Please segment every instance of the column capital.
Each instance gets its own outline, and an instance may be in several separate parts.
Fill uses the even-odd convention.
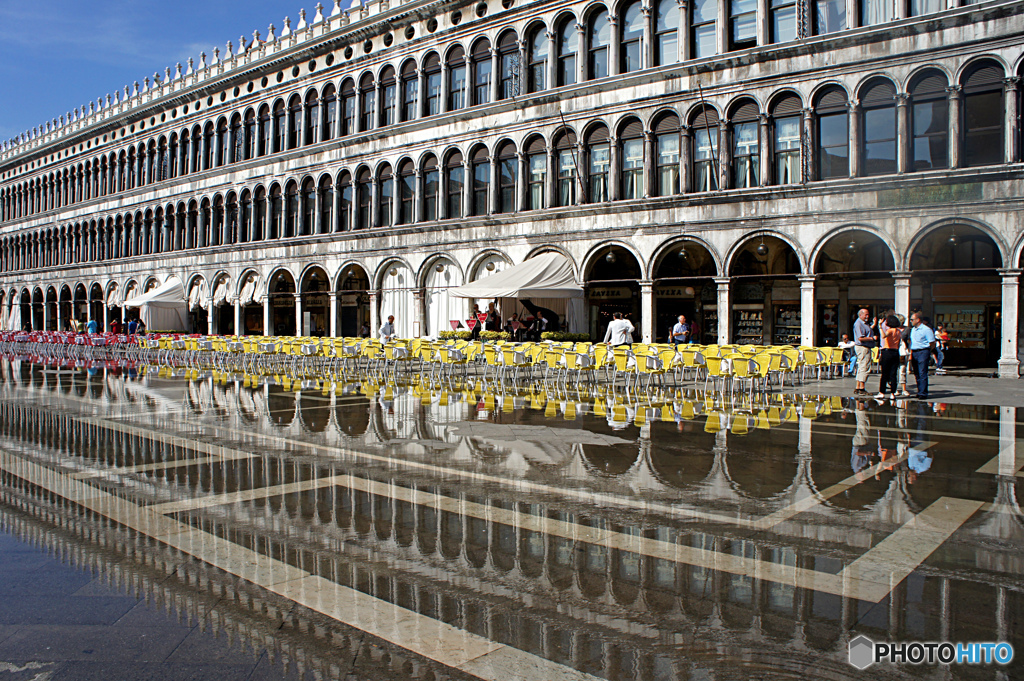
[[[1003,278],[1004,282],[1008,279],[1018,279],[1022,273],[1022,269],[1007,268],[1002,269],[998,269],[997,271],[1002,278]]]
[[[1011,76],[1004,79],[1003,82],[1006,89],[1010,90],[1017,89],[1021,81],[1021,78],[1017,76]]]
[[[900,92],[895,95],[896,106],[905,107],[909,105],[910,101],[910,97],[909,93],[904,92]]]
[[[908,284],[912,276],[912,272],[908,271],[892,271],[891,274],[898,284],[905,282]]]
[[[816,281],[817,275],[813,274],[801,274],[797,276],[798,281],[801,282],[801,285],[808,284],[812,284]]]
[[[731,282],[731,277],[714,277],[713,280],[719,287],[730,284]]]
[[[944,88],[950,98],[959,98],[962,94],[962,86],[956,84],[951,85]]]
[[[642,291],[650,292],[653,288],[653,280],[640,280],[639,283]]]

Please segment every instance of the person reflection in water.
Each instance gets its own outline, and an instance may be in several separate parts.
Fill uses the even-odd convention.
[[[856,427],[852,441],[851,458],[851,468],[860,480],[867,476],[863,472],[870,464],[870,457],[876,453],[870,446],[870,422],[865,402],[857,401],[854,413],[856,420]]]

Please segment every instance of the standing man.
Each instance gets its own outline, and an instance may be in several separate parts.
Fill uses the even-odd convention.
[[[87,333],[91,335],[98,333],[98,325],[96,320],[93,319],[87,322]]]
[[[395,319],[394,315],[389,315],[386,322],[379,328],[379,336],[382,341],[386,343],[397,338],[397,336],[394,323]]]
[[[624,319],[621,312],[615,312],[613,316],[613,321],[608,324],[604,342],[615,347],[624,345],[627,346],[632,346],[632,335],[634,331],[634,326],[628,320]]]
[[[856,369],[856,395],[866,395],[865,383],[871,368],[871,352],[877,340],[872,329],[874,320],[870,326],[867,321],[869,313],[865,307],[858,311],[858,318],[854,325],[855,350],[857,362]]]
[[[911,316],[912,328],[910,334],[911,361],[915,372],[917,387],[917,399],[928,399],[928,368],[931,355],[934,350],[936,343],[935,335],[931,328],[926,324],[920,312],[914,312]]]
[[[669,341],[676,345],[686,344],[689,342],[690,328],[684,315],[679,315],[677,323],[673,327],[670,333]]]

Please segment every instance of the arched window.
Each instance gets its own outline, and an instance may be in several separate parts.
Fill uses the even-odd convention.
[[[710,107],[703,107],[693,120],[691,127],[693,131],[693,191],[700,192],[717,190],[719,186],[716,169],[719,156],[719,121],[718,112]]]
[[[241,116],[236,112],[232,117],[230,135],[230,143],[231,155],[229,161],[231,163],[236,163],[243,160],[245,140],[242,125]]]
[[[888,22],[894,20],[894,3],[890,0],[859,0],[860,6],[860,26],[865,27]]]
[[[521,65],[517,34],[511,29],[502,34],[498,43],[499,59],[499,99],[510,99],[519,95]]]
[[[242,243],[250,242],[253,238],[252,233],[253,217],[251,195],[249,190],[243,190],[240,201],[240,218],[238,236],[238,241]]]
[[[157,152],[156,143],[151,140],[148,146],[148,152],[145,156],[145,165],[142,179],[139,184],[149,184],[156,181],[158,169],[157,162]],[[84,200],[89,198],[88,193],[89,187],[88,176],[89,168],[87,163],[83,174],[83,167],[79,165],[79,184],[81,188],[79,192],[79,200]],[[225,126],[227,124],[222,121]]]
[[[347,79],[342,83],[341,92],[341,101],[340,105],[341,111],[341,136],[347,136],[355,133],[356,129],[357,107],[357,99],[355,85],[353,79]]]
[[[319,223],[317,231],[318,235],[332,232],[332,224],[334,204],[334,193],[333,180],[330,175],[326,175],[320,180],[319,191],[319,201],[320,208]]]
[[[426,81],[426,95],[424,107],[424,115],[429,116],[436,115],[441,112],[441,105],[442,97],[441,86],[442,82],[441,73],[442,72],[440,58],[436,52],[431,52],[427,57],[423,63],[423,69],[425,73]]]
[[[607,77],[609,73],[609,50],[611,39],[611,28],[607,12],[602,10],[595,13],[588,22],[588,79],[592,80]]]
[[[352,227],[353,193],[352,178],[348,171],[343,171],[338,178],[338,216],[337,231],[349,231]]]
[[[126,189],[131,189],[135,187],[135,148],[130,146],[127,153],[126,168],[127,185]],[[67,201],[64,203],[68,204],[73,202],[73,191],[67,192]]]
[[[145,145],[140,144],[137,150],[135,173],[136,171],[136,186],[140,187],[146,185],[146,165],[147,157]],[[74,202],[82,201],[82,170],[79,166],[75,175],[75,181]],[[208,124],[210,132],[210,142],[212,146],[213,140],[213,131],[212,124]],[[214,150],[211,145],[210,150],[211,166]]]
[[[547,152],[544,138],[535,135],[526,147],[527,161],[527,210],[539,210],[545,208],[545,203],[547,172]]]
[[[394,125],[397,121],[397,89],[395,72],[394,68],[388,66],[383,71],[380,77],[381,95],[382,99],[381,106],[380,126],[385,126]]]
[[[306,95],[305,104],[305,120],[304,145],[314,144],[320,141],[318,136],[320,119],[319,99],[316,91],[311,91]]]
[[[546,87],[547,63],[549,56],[549,42],[545,27],[542,23],[532,31],[528,44],[528,61],[527,88],[528,92],[533,93],[543,91]]]
[[[757,40],[757,0],[729,0],[730,17],[729,50],[735,50],[744,49],[756,46]]]
[[[571,206],[577,204],[577,189],[580,174],[579,169],[580,162],[577,151],[577,143],[575,133],[571,131],[564,131],[555,138],[555,150],[558,176],[557,205],[563,207]]]
[[[557,41],[558,77],[557,86],[572,85],[576,83],[577,69],[576,63],[579,39],[575,24],[574,17],[564,19],[559,28]]]
[[[259,187],[256,191],[254,197],[255,218],[252,233],[252,240],[255,241],[263,240],[267,236],[262,232],[267,222],[267,202],[265,188]]]
[[[731,129],[732,141],[732,186],[736,188],[746,188],[758,186],[760,173],[758,107],[756,103],[748,100],[739,105],[733,112]]]
[[[895,173],[897,169],[896,148],[896,128],[895,87],[890,81],[879,81],[865,88],[861,95],[862,111],[863,149],[862,174],[866,176]]]
[[[635,0],[625,7],[622,13],[621,26],[620,73],[627,73],[640,70],[642,66],[643,41],[645,17],[639,0]]]
[[[399,212],[397,216],[396,224],[411,224],[417,221],[414,214],[415,182],[415,175],[413,163],[409,160],[405,160],[400,164],[398,172],[399,178],[398,188],[399,192]]]
[[[159,142],[158,151],[158,180],[167,180],[170,176],[170,170],[169,161],[170,157],[168,150],[167,141],[165,137],[161,137]],[[98,180],[99,175],[98,168],[94,168],[93,181]],[[94,186],[94,194],[96,193],[95,184]]]
[[[287,115],[283,101],[279,100],[275,103],[274,115],[274,127],[275,135],[274,152],[279,153],[286,150],[287,134]]]
[[[632,119],[626,125],[622,127],[619,141],[621,153],[621,198],[625,200],[633,200],[643,198],[645,193],[644,172],[644,146],[643,125],[638,119]]]
[[[372,184],[371,175],[369,169],[364,167],[358,172],[356,189],[357,193],[356,229],[368,229],[371,225],[372,193]]]
[[[655,6],[655,46],[654,55],[656,67],[679,62],[678,31],[680,16],[679,6],[676,0],[658,0]]]
[[[801,118],[802,104],[799,98],[791,94],[777,100],[771,108],[773,169],[773,181],[779,185],[800,183],[801,175]]]
[[[284,216],[283,205],[283,199],[280,185],[275,184],[272,188],[270,198],[270,219],[269,238],[274,240],[281,238],[283,234],[283,220]]]
[[[447,60],[449,77],[448,110],[453,111],[465,108],[466,78],[466,62],[464,52],[460,46],[456,46],[449,52]]]
[[[948,168],[948,100],[946,92],[947,80],[941,72],[931,71],[916,77],[910,86],[912,143],[911,148],[911,170],[918,171],[944,168]]]
[[[393,226],[394,222],[393,208],[394,204],[394,180],[392,172],[392,167],[388,164],[384,164],[379,171],[379,189],[380,193],[379,208],[379,225],[383,227]]]
[[[238,225],[238,207],[236,194],[232,192],[228,194],[226,208],[226,230],[224,244],[233,244],[238,242],[238,236],[239,232]]]
[[[430,154],[424,161],[422,166],[423,184],[422,192],[423,218],[426,221],[433,221],[438,219],[438,203],[440,184],[439,172],[437,158]]]
[[[815,34],[823,35],[840,31],[847,29],[846,0],[815,0]]]
[[[797,0],[770,0],[770,17],[769,21],[770,37],[770,42],[778,43],[791,41],[797,39]]]
[[[463,216],[462,208],[464,188],[464,164],[462,154],[458,152],[453,152],[446,159],[445,170],[446,218],[459,218]]]
[[[1004,124],[1005,112],[1003,87],[1004,71],[1000,65],[990,62],[982,62],[969,70],[964,81],[963,94],[963,120],[964,124],[963,151],[964,166],[980,166],[1001,163],[1004,158]]]
[[[407,60],[402,68],[401,77],[401,96],[402,100],[401,111],[401,121],[410,121],[416,119],[417,115],[418,78],[415,61]]]
[[[673,114],[667,114],[660,117],[654,126],[654,131],[656,138],[656,164],[657,180],[655,184],[655,191],[658,196],[671,196],[680,192],[680,126],[678,117]]]
[[[604,202],[610,199],[609,187],[610,161],[610,146],[608,129],[602,124],[591,129],[586,138],[586,144],[588,163],[588,187],[587,198],[590,203]]]
[[[218,122],[216,141],[217,148],[214,161],[217,167],[230,163],[231,142],[228,124],[223,117]]]
[[[256,154],[257,126],[256,116],[253,110],[249,109],[246,114],[244,129],[243,156],[244,160],[249,160],[255,158]]]
[[[498,213],[514,213],[518,208],[516,204],[516,186],[518,179],[518,158],[515,144],[511,142],[506,142],[499,147],[497,154],[498,186]]]
[[[192,172],[197,172],[203,169],[203,131],[198,125],[193,127],[192,136],[192,162],[191,164]]]
[[[310,177],[303,182],[301,196],[301,211],[298,236],[307,236],[314,233],[314,229],[316,217],[316,186],[314,182]]]
[[[472,201],[471,205],[472,215],[481,216],[488,214],[490,190],[490,161],[486,147],[478,146],[471,157],[472,185]]]
[[[322,98],[323,113],[322,116],[323,122],[322,141],[329,141],[334,138],[336,133],[337,117],[337,102],[336,91],[334,85],[330,83],[324,87]]]
[[[718,0],[693,0],[691,22],[692,58],[703,58],[711,56],[717,53],[717,46],[716,29]],[[724,2],[729,0],[720,0]]]
[[[490,91],[492,74],[490,52],[490,42],[486,39],[480,39],[473,46],[471,62],[473,77],[473,92],[472,105],[487,104],[490,100]]]
[[[815,107],[817,130],[817,155],[819,179],[849,177],[849,130],[846,92],[839,88],[829,88],[819,95]]]
[[[259,118],[259,129],[257,155],[262,156],[273,153],[272,130],[270,111],[268,105],[263,105],[260,109]]]
[[[287,184],[285,196],[285,227],[283,235],[286,238],[294,237],[299,233],[300,207],[299,186],[294,180]]]
[[[368,131],[374,129],[375,87],[373,76],[367,73],[362,76],[360,83],[360,92],[361,108],[360,112],[361,124],[361,131]]]
[[[294,149],[300,146],[302,138],[302,118],[303,104],[301,98],[296,93],[290,100],[288,115],[288,130],[287,149]]]

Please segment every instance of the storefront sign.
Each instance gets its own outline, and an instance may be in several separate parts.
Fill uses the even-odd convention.
[[[588,291],[588,296],[591,300],[614,299],[623,299],[632,297],[632,291],[627,287],[617,287],[613,288],[590,288]]]
[[[655,289],[655,295],[660,298],[693,298],[695,293],[694,287],[680,286],[660,286]]]
[[[343,307],[358,306],[359,304],[359,294],[352,293],[354,294],[342,294],[341,299],[341,304]]]
[[[302,297],[304,305],[312,307],[325,306],[328,304],[328,297],[324,294],[314,294],[312,295],[308,294]]]

